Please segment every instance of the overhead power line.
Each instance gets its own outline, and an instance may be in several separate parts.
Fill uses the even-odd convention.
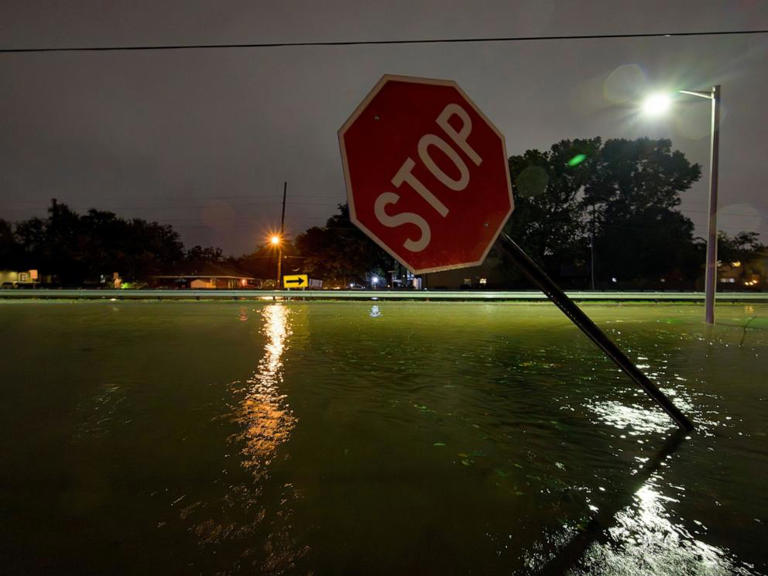
[[[194,50],[262,48],[358,46],[436,44],[487,43],[578,40],[652,38],[667,37],[735,36],[768,34],[768,29],[749,30],[703,31],[617,34],[553,35],[451,38],[401,39],[402,40],[332,41],[268,42],[236,43],[132,45],[120,46],[81,46],[59,47],[8,48],[0,48],[0,53],[86,52],[124,51]]]

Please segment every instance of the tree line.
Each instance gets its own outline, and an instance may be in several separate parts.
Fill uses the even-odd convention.
[[[515,203],[515,209],[504,230],[561,286],[572,289],[701,289],[703,282],[706,242],[694,236],[694,223],[678,210],[682,196],[701,176],[700,165],[690,163],[681,152],[673,150],[669,139],[595,139],[562,140],[545,150],[529,150],[508,160]],[[324,227],[311,228],[295,240],[300,253],[306,255],[305,270],[311,274],[341,282],[392,269],[392,259],[350,223],[347,206],[343,205]],[[755,232],[741,232],[733,236],[719,232],[719,259],[725,263],[744,263],[744,273],[765,276],[764,264],[766,249]],[[528,283],[499,249],[494,246],[481,273],[494,273],[496,288],[529,288]]]
[[[597,139],[562,140],[546,150],[529,150],[508,160],[516,208],[504,229],[553,279],[566,288],[697,289],[703,277],[705,241],[694,236],[693,222],[678,210],[682,195],[702,176],[699,165],[691,163],[665,139]],[[0,219],[0,269],[39,268],[42,273],[55,275],[62,285],[80,285],[115,271],[128,280],[144,280],[155,274],[198,273],[212,265],[238,270],[256,278],[273,278],[277,253],[266,245],[241,257],[225,257],[219,248],[195,246],[186,250],[173,227],[139,219],[125,220],[112,213],[92,209],[82,215],[53,200],[46,219],[34,218],[13,224]],[[365,284],[374,274],[383,277],[400,266],[350,222],[347,205],[340,205],[324,226],[310,228],[283,246],[283,273],[302,272],[325,281],[327,285]],[[722,262],[743,265],[744,272],[764,276],[766,249],[753,231],[733,235],[719,234],[719,257]],[[496,278],[494,287],[528,287],[500,250],[492,249],[484,268]]]

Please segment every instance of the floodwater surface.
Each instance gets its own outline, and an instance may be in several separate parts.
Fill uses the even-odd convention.
[[[550,303],[294,302],[102,302],[0,302],[0,572],[7,574],[563,574],[768,574],[768,438],[768,304],[718,306],[716,327],[706,326],[701,306],[664,304],[585,305],[581,306],[698,426],[687,438],[677,434],[671,421]]]

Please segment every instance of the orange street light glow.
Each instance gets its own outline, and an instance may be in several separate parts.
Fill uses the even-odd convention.
[[[270,243],[274,246],[276,246],[280,244],[281,240],[279,236],[277,235],[272,235],[270,238]]]

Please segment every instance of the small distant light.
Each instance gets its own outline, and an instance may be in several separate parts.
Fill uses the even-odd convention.
[[[374,285],[378,284],[379,280],[379,278],[378,277],[374,275],[371,280],[372,284]]]
[[[272,235],[270,238],[270,242],[271,244],[276,246],[276,245],[280,244],[280,237],[277,235]]]
[[[669,95],[661,93],[656,93],[647,97],[642,106],[642,109],[645,114],[651,116],[657,116],[665,113],[669,108],[671,104],[671,100]]]
[[[739,267],[741,266],[741,262],[739,261],[735,261],[731,263],[732,268],[733,267]]]
[[[487,278],[480,278],[479,280],[479,284],[482,285],[487,285]]]
[[[573,157],[567,163],[569,167],[574,167],[578,165],[583,162],[586,158],[586,154],[578,154]]]
[[[617,278],[616,277],[612,277],[611,280],[614,284],[615,283],[617,282]]]

